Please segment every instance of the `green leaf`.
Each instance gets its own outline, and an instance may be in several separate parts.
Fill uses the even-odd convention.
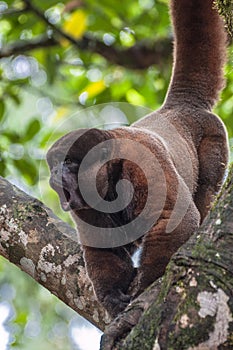
[[[48,82],[49,84],[53,84],[55,80],[56,74],[56,70],[57,66],[56,57],[52,54],[52,50],[51,50],[47,52],[45,65],[46,69],[47,76]]]
[[[0,99],[0,122],[2,120],[5,112],[5,104],[2,99],[1,101]]]
[[[36,183],[38,179],[38,172],[34,162],[21,158],[23,159],[18,160],[14,160],[13,162],[15,166],[19,171],[27,182],[28,184],[32,185],[36,184]]]
[[[18,313],[14,321],[16,324],[20,324],[25,325],[27,322],[28,317],[28,313],[23,311],[22,311]]]
[[[11,143],[16,143],[20,142],[20,138],[19,134],[18,134],[14,131],[5,131],[1,134],[3,135],[9,139]]]
[[[31,121],[31,122],[28,126],[24,136],[21,141],[24,143],[29,141],[38,133],[41,128],[41,126],[39,120],[35,119]]]
[[[4,160],[0,160],[0,175],[4,177],[6,172],[6,165]]]

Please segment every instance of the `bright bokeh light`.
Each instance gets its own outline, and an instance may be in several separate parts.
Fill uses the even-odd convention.
[[[100,342],[100,338],[102,334],[99,330],[95,328],[85,327],[79,327],[75,325],[75,326],[72,327],[71,331],[71,335],[74,342],[78,346],[80,350],[98,350],[99,348]]]
[[[5,302],[1,303],[0,304],[0,349],[2,350],[6,350],[9,343],[10,334],[9,333],[6,329],[4,324],[9,316],[10,312],[10,310],[8,306]]]

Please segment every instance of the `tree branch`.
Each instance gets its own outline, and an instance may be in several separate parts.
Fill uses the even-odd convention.
[[[19,9],[14,8],[10,9],[4,10],[0,12],[0,15],[9,16],[16,16],[14,15],[18,16],[22,14],[25,14],[26,10],[27,12],[27,7],[23,7],[25,8]]]
[[[10,56],[24,53],[35,49],[42,48],[50,47],[58,45],[58,43],[54,38],[50,38],[45,35],[43,35],[29,41],[19,41],[11,45],[9,45],[2,49],[0,53],[0,58],[6,57],[10,57]]]
[[[161,65],[166,63],[167,65],[167,60],[171,58],[172,47],[172,43],[170,39],[165,39],[158,41],[152,45],[146,44],[144,42],[140,42],[133,46],[127,49],[121,50],[113,46],[106,46],[103,42],[91,39],[85,36],[82,43],[83,49],[100,54],[110,62],[116,64],[132,69],[145,69],[153,65],[157,64]]]
[[[57,218],[52,212],[39,201],[29,196],[14,186],[4,179],[0,177],[0,254],[13,263],[49,290],[73,309],[100,329],[103,330],[110,319],[107,313],[97,302],[92,287],[85,270],[82,252],[78,243],[77,235],[74,229]]]

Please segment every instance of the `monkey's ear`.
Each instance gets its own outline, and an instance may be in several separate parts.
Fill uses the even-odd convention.
[[[90,129],[79,129],[71,132],[65,135],[56,141],[48,151],[46,157],[48,164],[50,164],[50,160],[56,158],[60,154],[64,156],[68,154],[73,156],[73,157],[81,160],[85,155],[88,151],[98,144],[113,137],[109,134],[109,132],[105,130],[101,130],[94,128]]]
[[[111,138],[109,131],[95,128],[90,128],[92,129],[87,129],[87,130],[81,137],[84,142],[85,140],[89,143],[92,142],[97,144],[99,142],[103,142],[101,141],[107,140]]]
[[[80,135],[79,136],[77,132],[77,137],[73,144],[72,145],[69,150],[69,154],[72,155],[80,160],[82,160],[85,155],[94,147],[102,143],[107,140],[108,140],[112,137],[109,132],[105,130],[101,130],[94,128],[90,129],[88,129]],[[104,143],[103,146],[104,148]]]

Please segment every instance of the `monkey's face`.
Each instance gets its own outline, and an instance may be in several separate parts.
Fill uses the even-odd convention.
[[[84,197],[88,198],[91,202],[93,187],[93,177],[95,180],[96,188],[100,197],[104,199],[107,193],[109,186],[109,164],[105,160],[109,154],[109,149],[100,146],[102,142],[111,138],[110,134],[106,131],[95,129],[84,130],[83,129],[71,132],[60,139],[50,148],[47,154],[47,161],[51,172],[50,183],[51,187],[58,193],[61,205],[64,211],[71,210],[77,212],[80,210],[90,208],[92,203],[87,203]],[[94,147],[100,145],[96,151]],[[83,189],[85,193],[83,196]]]

